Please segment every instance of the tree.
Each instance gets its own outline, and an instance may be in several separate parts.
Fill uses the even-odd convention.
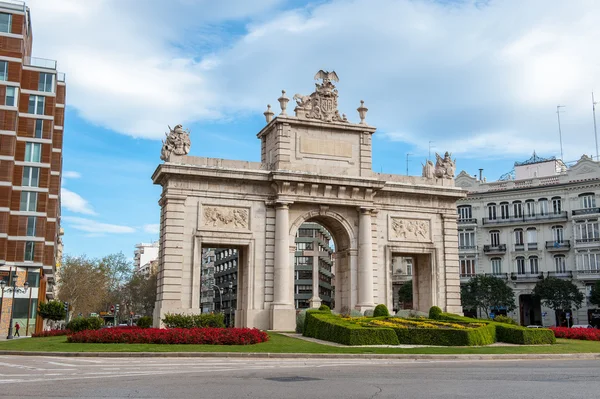
[[[553,277],[548,277],[539,281],[538,281],[533,291],[533,295],[539,297],[542,304],[552,309],[557,313],[560,311],[566,311],[580,308],[585,297],[584,295],[572,281],[560,279]],[[558,324],[558,316],[556,319]]]
[[[126,305],[129,311],[139,315],[152,316],[154,307],[155,306],[157,286],[157,277],[155,272],[146,277],[138,273],[134,273],[129,281],[124,288]]]
[[[408,303],[412,303],[413,301],[413,287],[412,280],[410,280],[406,282],[399,288],[398,293],[398,299],[399,303],[405,304]]]
[[[97,260],[87,258],[85,255],[75,257],[66,255],[60,267],[57,272],[58,277],[58,299],[64,302],[69,302],[74,312],[86,314],[93,312],[97,312],[102,309],[108,295],[109,283],[109,279],[105,271],[99,267]]]
[[[53,301],[45,302],[40,303],[38,309],[38,313],[41,318],[47,320],[58,321],[64,319],[66,314],[63,303],[54,299]]]
[[[508,312],[512,311],[516,308],[513,291],[507,284],[505,280],[499,278],[494,276],[476,275],[461,287],[461,299],[463,308],[468,309],[476,309],[482,311],[489,318],[490,310],[494,308],[505,308]]]
[[[594,304],[595,305],[600,306],[600,280],[598,281],[596,281],[596,282],[592,288],[590,296],[590,303]]]

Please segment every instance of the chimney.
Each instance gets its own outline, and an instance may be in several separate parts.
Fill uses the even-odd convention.
[[[482,176],[483,168],[479,168],[479,181],[482,181]]]

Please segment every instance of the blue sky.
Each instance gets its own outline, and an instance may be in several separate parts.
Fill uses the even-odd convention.
[[[66,254],[98,256],[120,251],[131,257],[135,243],[158,239],[160,187],[153,186],[150,177],[160,161],[160,140],[169,127],[181,123],[192,131],[191,155],[259,161],[259,143],[255,136],[264,124],[263,112],[269,102],[277,112],[277,99],[284,88],[291,99],[294,93],[310,94],[314,87],[312,78],[318,69],[335,70],[339,76],[340,111],[358,123],[357,108],[362,98],[369,109],[366,122],[379,128],[373,139],[373,170],[406,174],[406,153],[410,153],[409,174],[419,174],[432,140],[434,152],[452,151],[460,169],[475,175],[481,167],[489,181],[512,169],[513,161],[528,159],[534,150],[541,156],[560,156],[555,105],[567,105],[561,115],[565,161],[574,161],[584,153],[595,155],[591,93],[596,88],[600,99],[600,54],[595,50],[600,42],[600,2],[588,0],[469,1],[393,0],[296,1],[276,0],[29,0],[33,22],[34,56],[58,60],[59,69],[67,75],[67,112],[65,126],[62,211]]]

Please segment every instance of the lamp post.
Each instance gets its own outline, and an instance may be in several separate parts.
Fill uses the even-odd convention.
[[[223,313],[222,304],[222,289],[216,285],[213,284],[213,288],[216,288],[219,293],[220,303],[220,309],[219,309],[221,313]]]
[[[13,325],[14,306],[15,300],[15,295],[17,292],[22,293],[26,293],[29,286],[29,282],[25,282],[22,289],[17,287],[17,283],[16,279],[13,279],[13,287],[5,288],[6,284],[4,281],[1,281],[0,284],[2,291],[2,298],[5,290],[12,291],[12,295],[11,312],[9,324],[8,333],[7,339],[13,339],[12,331]]]
[[[2,315],[3,303],[4,289],[5,291],[6,282],[3,280],[1,280],[0,283],[1,292],[0,301],[0,327],[1,325]]]
[[[233,305],[233,283],[231,282],[230,281],[228,286],[229,290],[229,325],[231,328],[234,324],[232,319]]]

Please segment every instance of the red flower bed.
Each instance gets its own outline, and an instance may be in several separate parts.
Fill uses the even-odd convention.
[[[557,338],[576,339],[581,340],[600,341],[600,330],[593,328],[578,328],[556,327],[549,328],[552,330]]]
[[[109,328],[97,330],[86,330],[68,336],[67,341],[71,343],[117,343],[140,344],[197,344],[220,345],[248,345],[268,341],[268,335],[264,332],[257,329],[241,328],[179,328],[167,329],[128,327],[121,328]]]
[[[62,336],[71,334],[72,333],[68,330],[46,330],[48,331],[43,331],[39,333],[34,333],[30,336],[34,338],[37,337],[45,337]]]

